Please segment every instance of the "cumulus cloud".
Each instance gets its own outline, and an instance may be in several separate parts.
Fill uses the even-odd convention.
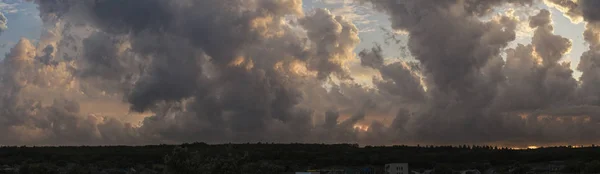
[[[79,103],[62,97],[57,96],[48,102],[32,96],[32,91],[37,86],[50,88],[59,86],[59,84],[54,84],[66,79],[57,75],[61,66],[44,68],[48,65],[35,60],[36,54],[36,48],[28,39],[21,39],[11,50],[2,62],[2,96],[2,101],[0,105],[2,109],[1,129],[8,134],[0,139],[1,143],[7,145],[29,144],[52,145],[94,144],[135,143],[132,139],[137,137],[125,137],[129,132],[116,132],[106,133],[111,130],[114,124],[123,124],[116,120],[100,116],[82,114]],[[121,137],[119,141],[114,140],[114,137]],[[51,95],[46,92],[46,96]]]
[[[348,60],[354,59],[354,47],[359,43],[358,32],[356,26],[348,21],[342,16],[333,16],[327,9],[316,9],[314,13],[298,21],[306,29],[309,39],[312,41],[315,52],[315,58],[308,60],[308,68],[317,70],[319,73],[318,78],[323,79],[327,77],[333,72],[341,79],[345,79],[350,78],[346,68],[344,66]]]
[[[534,0],[474,0],[470,1],[438,0],[362,0],[368,5],[389,15],[393,30],[404,31],[409,36],[407,47],[415,61],[386,62],[380,46],[355,54],[359,30],[351,21],[326,9],[315,9],[304,14],[301,0],[200,0],[132,0],[125,2],[113,0],[30,0],[38,5],[45,29],[36,45],[25,39],[21,40],[2,61],[0,130],[12,133],[0,139],[0,144],[117,144],[174,143],[201,141],[213,143],[270,141],[275,142],[356,142],[364,144],[471,143],[510,145],[576,143],[592,143],[600,140],[596,128],[599,96],[596,87],[600,82],[599,69],[595,64],[600,43],[593,2],[581,0],[570,5],[567,1],[549,1],[572,9],[572,16],[579,15],[588,22],[585,38],[591,46],[578,67],[583,73],[580,86],[572,76],[571,64],[560,61],[572,46],[571,41],[555,34],[549,10],[541,10],[527,19],[516,17],[509,13],[496,15],[484,22],[480,17],[490,15],[494,8],[506,4],[527,8]],[[347,65],[358,60],[363,67],[378,73],[372,78],[373,86],[363,86],[355,82]],[[508,48],[526,22],[533,33],[531,44]],[[90,109],[86,106],[105,102],[129,106],[129,113],[113,113],[110,108]],[[143,116],[137,119],[128,118],[133,112]]]
[[[593,124],[584,116],[592,113],[573,115],[573,119],[583,120],[561,124],[564,120],[559,114],[553,115],[553,112],[538,112],[555,107],[570,110],[586,102],[578,101],[576,94],[579,89],[577,82],[572,76],[569,63],[560,63],[561,58],[570,50],[572,44],[570,40],[554,34],[549,10],[542,10],[529,18],[529,23],[534,32],[531,44],[518,46],[506,50],[506,62],[500,56],[509,42],[515,39],[515,31],[521,20],[510,15],[496,17],[485,23],[476,18],[488,14],[494,6],[506,3],[526,5],[533,1],[459,1],[455,3],[450,1],[403,1],[369,0],[374,7],[390,15],[393,29],[408,31],[410,37],[408,47],[412,55],[422,65],[426,100],[416,109],[411,110],[415,113],[408,119],[409,125],[406,129],[409,135],[414,135],[409,141],[450,144],[465,142],[471,142],[515,145],[521,139],[527,139],[531,143],[548,144],[570,142],[593,142],[598,140],[592,135],[577,139],[571,137],[582,132],[595,132],[587,128]],[[377,61],[377,53],[362,52],[363,65],[373,67],[382,67]],[[559,128],[551,128],[547,125],[561,126]],[[575,123],[579,128],[568,127]]]
[[[572,71],[569,63],[560,63],[560,60],[571,46],[571,42],[567,39],[553,34],[549,12],[545,10],[541,10],[537,15],[531,17],[530,23],[535,29],[531,45],[519,45],[515,48],[508,49],[507,60],[504,70],[508,81],[506,85],[502,87],[501,94],[496,101],[497,106],[509,110],[520,110],[534,108],[543,108],[555,105],[559,105],[563,102],[573,99],[574,92],[577,87],[577,82],[572,76]]]
[[[218,142],[277,141],[283,142],[318,141],[314,121],[327,111],[341,109],[343,114],[357,115],[359,110],[347,110],[334,103],[330,108],[309,108],[302,98],[316,95],[299,89],[317,89],[330,98],[323,102],[337,101],[342,98],[336,98],[321,85],[331,76],[345,80],[349,78],[346,62],[354,58],[353,50],[358,42],[358,30],[352,23],[323,9],[318,9],[304,16],[300,0],[273,1],[269,0],[241,1],[179,1],[133,1],[123,4],[116,1],[33,1],[39,5],[46,30],[40,43],[32,48],[34,66],[48,69],[47,75],[55,75],[65,72],[74,91],[57,91],[62,95],[69,95],[73,92],[88,100],[118,96],[131,105],[131,112],[145,112],[151,114],[138,125],[127,123],[118,118],[103,119],[97,115],[86,117],[85,111],[78,109],[58,112],[73,121],[63,123],[70,131],[83,133],[78,136],[63,134],[51,135],[40,135],[41,140],[25,142],[56,144],[51,140],[64,138],[65,142],[77,144],[204,141]],[[350,121],[334,121],[341,134],[347,134],[332,142],[356,141],[353,125],[364,119],[365,114],[359,114]],[[40,84],[29,84],[28,77],[22,77],[25,87],[33,89],[53,80],[44,78],[39,80]],[[69,108],[76,108],[82,100],[69,100]],[[138,15],[129,9],[139,9],[153,15]],[[23,126],[24,131],[38,130],[38,126]],[[43,107],[59,108],[64,105],[48,105]],[[89,123],[86,127],[78,127],[82,122]],[[114,136],[105,136],[109,133],[104,131],[113,131]],[[29,91],[20,91],[29,96]],[[366,102],[355,102],[360,105]]]

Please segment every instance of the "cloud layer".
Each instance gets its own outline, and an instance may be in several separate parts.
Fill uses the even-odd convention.
[[[593,0],[573,2],[547,1],[563,8],[566,14],[574,18],[580,17],[587,22],[587,30],[583,34],[591,49],[583,55],[578,69],[584,73],[579,80],[573,78],[569,63],[561,59],[571,48],[571,41],[553,33],[553,24],[548,10],[541,10],[529,18],[529,27],[534,31],[531,44],[507,48],[515,39],[520,19],[510,15],[492,15],[493,9],[508,4],[525,7],[533,4],[534,0],[476,0],[470,1],[440,0],[361,0],[364,4],[389,15],[393,29],[404,31],[410,36],[407,47],[415,61],[386,62],[379,46],[355,54],[354,50],[360,41],[358,28],[344,17],[334,15],[325,8],[304,12],[301,0],[171,0],[132,0],[125,2],[113,0],[31,0],[39,6],[45,30],[37,44],[23,38],[2,61],[0,130],[10,133],[0,139],[0,144],[73,145],[172,143],[202,141],[211,143],[268,141],[273,142],[357,142],[363,144],[456,144],[471,143],[516,146],[599,142],[600,132],[596,128],[600,111],[600,92],[595,88],[600,82],[600,70],[595,63],[600,54],[600,17],[594,13],[597,5]],[[372,81],[373,87],[356,84],[349,65],[358,60],[363,67],[377,72]],[[491,16],[490,20],[482,20],[482,16]]]

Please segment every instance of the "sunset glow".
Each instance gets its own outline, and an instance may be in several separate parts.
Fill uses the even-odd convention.
[[[357,125],[359,124],[355,125],[354,124],[354,129],[361,131],[367,132],[369,130],[369,126],[361,125]]]
[[[529,146],[526,148],[531,149],[537,149],[539,147],[535,146]]]

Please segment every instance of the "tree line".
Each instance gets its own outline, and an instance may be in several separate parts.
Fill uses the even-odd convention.
[[[471,169],[478,169],[482,171],[493,167],[499,170],[528,171],[528,164],[561,161],[565,166],[563,170],[575,173],[582,172],[600,172],[600,162],[595,160],[600,156],[600,148],[595,146],[576,148],[567,146],[520,150],[500,147],[470,145],[448,146],[373,146],[361,147],[357,144],[283,144],[265,143],[229,144],[211,145],[204,143],[190,143],[179,145],[125,146],[102,146],[94,147],[90,146],[72,147],[0,147],[0,166],[18,166],[20,173],[50,173],[61,170],[73,173],[85,173],[95,170],[120,169],[119,172],[134,173],[247,173],[276,173],[290,171],[304,171],[310,169],[320,169],[335,166],[382,166],[388,163],[409,163],[411,169],[437,169],[438,173],[441,171]]]

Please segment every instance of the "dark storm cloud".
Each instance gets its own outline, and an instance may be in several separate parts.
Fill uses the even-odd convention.
[[[384,65],[382,54],[382,50],[379,45],[375,45],[371,50],[364,50],[359,53],[361,60],[361,65],[377,69],[381,75],[381,79],[375,78],[374,77],[373,82],[377,87],[381,93],[388,94],[401,97],[404,102],[421,102],[425,100],[426,95],[419,76],[410,66],[407,62],[398,62],[386,65]]]
[[[409,69],[408,65],[401,63],[394,63],[382,67],[379,71],[381,72],[382,80],[375,79],[374,83],[378,88],[379,90],[384,91],[390,94],[400,96],[411,102],[420,102],[426,99],[425,93],[423,88],[421,84],[420,77],[414,72]]]
[[[501,2],[487,1],[477,4],[473,1],[455,4],[450,1],[395,1],[375,0],[371,1],[375,8],[383,10],[389,13],[391,17],[392,27],[397,30],[404,30],[409,32],[410,37],[408,47],[412,54],[425,68],[431,79],[440,90],[451,90],[465,88],[463,85],[469,84],[477,70],[484,66],[491,57],[499,54],[501,48],[505,47],[508,42],[515,39],[514,30],[515,25],[508,18],[495,22],[483,23],[470,14],[475,13],[481,13],[488,10],[489,6]]]
[[[545,10],[541,10],[539,14],[530,18],[530,27],[537,28],[534,32],[533,40],[532,43],[535,47],[536,51],[542,59],[544,64],[547,66],[552,66],[551,64],[557,63],[559,59],[561,59],[563,55],[569,51],[572,45],[571,41],[569,39],[553,34],[553,26],[549,24],[551,21],[551,17],[550,12],[544,9]]]
[[[476,140],[483,136],[474,131],[485,122],[481,119],[484,115],[481,109],[489,106],[490,102],[497,92],[497,84],[501,83],[502,78],[494,78],[502,65],[499,57],[502,49],[515,39],[516,21],[509,17],[500,17],[488,22],[483,22],[475,17],[484,14],[496,4],[502,4],[502,1],[472,1],[455,3],[451,1],[370,1],[375,7],[388,13],[391,17],[392,27],[397,30],[409,31],[408,48],[413,56],[420,62],[424,69],[422,73],[425,77],[426,86],[431,99],[414,120],[412,131],[422,140],[431,142],[468,141]],[[397,81],[396,84],[404,84]]]
[[[600,80],[598,73],[600,70],[597,62],[600,60],[600,12],[596,9],[600,9],[600,4],[595,1],[586,0],[582,1],[578,1],[579,5],[577,9],[582,11],[583,19],[588,22],[586,25],[586,29],[583,34],[584,40],[589,44],[589,50],[583,53],[581,57],[580,62],[577,69],[583,73],[580,78],[581,86],[578,92],[584,103],[588,103],[596,105],[600,103],[600,93],[595,86],[600,85]]]
[[[597,63],[600,58],[599,50],[600,52],[600,28],[598,23],[600,22],[600,13],[599,11],[600,5],[599,1],[589,0],[572,1],[568,0],[552,0],[550,2],[568,11],[567,15],[573,18],[581,18],[587,22],[585,30],[583,34],[584,40],[589,44],[589,50],[582,54],[579,64],[576,69],[582,72],[580,79],[581,84],[578,90],[578,97],[582,100],[581,103],[593,104],[595,105],[600,103],[599,92],[596,87],[600,82],[598,74],[598,67]]]
[[[80,65],[77,70],[82,78],[99,77],[107,81],[123,78],[130,67],[126,59],[138,59],[144,62],[138,77],[127,80],[133,85],[122,92],[134,111],[151,111],[156,114],[145,119],[142,127],[138,128],[139,136],[153,142],[181,142],[192,141],[225,142],[269,141],[288,142],[317,142],[321,140],[312,136],[318,134],[312,120],[315,116],[325,114],[321,109],[318,114],[310,108],[300,107],[304,94],[299,89],[306,84],[317,84],[332,74],[344,79],[349,77],[344,63],[354,57],[353,49],[358,42],[358,31],[354,25],[340,16],[334,16],[326,10],[318,9],[306,17],[302,17],[301,0],[274,1],[270,0],[242,1],[201,1],[179,0],[175,1],[129,1],[125,4],[115,1],[70,1],[38,2],[43,16],[58,16],[62,20],[84,22],[100,31],[94,32],[83,41],[83,58],[75,61]],[[343,121],[333,120],[340,138],[331,142],[355,141],[357,137],[353,125],[364,118],[365,114],[359,112],[353,119]],[[300,25],[293,26],[295,22],[288,24],[286,20],[287,15],[296,15]],[[123,51],[123,42],[124,37],[131,46]],[[308,36],[304,36],[298,29],[306,30]],[[305,66],[306,70],[290,69]],[[353,101],[362,106],[365,101]],[[310,76],[313,71],[317,73],[316,78]],[[311,79],[306,79],[302,74],[308,75]],[[324,89],[319,84],[313,87]]]
[[[251,2],[239,1],[226,2],[212,1],[129,1],[124,4],[116,1],[83,1],[71,2],[57,1],[53,2],[40,2],[42,15],[77,13],[74,15],[90,16],[91,24],[109,33],[118,34],[130,34],[133,51],[151,59],[152,63],[148,69],[148,75],[144,76],[134,87],[128,99],[132,104],[134,110],[143,111],[154,103],[161,100],[175,101],[190,97],[194,93],[196,77],[200,68],[196,62],[202,58],[202,52],[206,53],[213,61],[220,66],[226,65],[237,57],[242,47],[258,37],[261,31],[255,31],[250,27],[257,20],[275,15],[283,15],[297,12],[292,9],[285,12],[285,8],[278,9],[278,4],[263,2],[255,4]],[[95,72],[99,75],[107,75],[103,72],[120,73],[115,69],[106,68],[120,68],[114,65],[116,56],[112,54],[113,50],[103,50],[106,44],[101,44],[97,47],[90,45],[97,42],[87,42],[88,50],[106,51],[107,54],[92,53],[87,56],[91,61],[87,74]],[[266,5],[264,10],[244,10],[245,5]],[[95,68],[104,64],[110,66]],[[293,3],[287,3],[292,6],[297,5]]]
[[[329,76],[329,74],[334,73],[342,79],[346,79],[350,78],[348,73],[344,66],[345,60],[353,57],[353,50],[359,40],[358,35],[358,29],[351,23],[346,20],[341,16],[335,16],[325,9],[316,9],[313,15],[311,15],[299,20],[299,22],[307,31],[309,39],[313,42],[315,48],[316,54],[312,60],[308,60],[308,67],[319,71],[318,78],[323,79]]]
[[[573,44],[569,40],[554,34],[549,10],[542,10],[528,20],[534,32],[532,43],[507,49],[509,43],[515,40],[518,20],[511,16],[491,16],[492,9],[507,4],[526,7],[534,0],[363,0],[389,15],[393,29],[407,31],[409,38],[407,47],[415,61],[384,62],[381,46],[359,52],[360,64],[378,72],[371,87],[355,84],[346,65],[355,58],[354,48],[359,41],[357,28],[351,22],[324,9],[318,9],[303,15],[301,0],[171,0],[132,0],[125,2],[114,0],[37,0],[45,26],[49,31],[37,46],[20,42],[3,62],[2,86],[3,94],[0,129],[12,132],[14,136],[0,138],[0,143],[10,142],[38,144],[102,144],[173,143],[200,141],[213,143],[271,141],[276,142],[358,142],[363,144],[470,143],[512,145],[595,142],[600,132],[594,129],[600,96],[595,87],[600,81],[595,64],[597,51],[586,52],[579,67],[583,72],[580,88],[572,75],[571,65],[560,60]],[[58,98],[49,104],[30,99],[31,91],[48,86],[94,98],[112,95],[120,97],[131,106],[131,111],[152,113],[138,125],[132,125],[117,118],[85,113],[82,100]],[[563,6],[571,6],[589,21],[594,20],[593,3],[582,1],[574,5],[564,1],[552,1]],[[596,51],[599,45],[597,27],[590,23],[584,37]],[[49,60],[58,61],[54,67],[43,64]],[[483,16],[492,17],[484,21]]]
[[[507,44],[515,39],[516,20],[509,16],[494,17],[490,22],[483,22],[476,18],[494,7],[503,3],[530,4],[531,1],[461,1],[454,3],[447,1],[396,1],[374,0],[370,2],[378,9],[388,13],[394,29],[408,31],[410,37],[408,47],[412,54],[424,68],[423,73],[428,99],[420,109],[413,109],[416,113],[407,122],[411,123],[406,130],[412,135],[416,135],[412,141],[434,143],[455,143],[466,142],[489,143],[504,143],[526,139],[532,142],[546,144],[556,142],[592,142],[598,140],[596,131],[588,128],[594,123],[586,121],[586,116],[595,114],[593,107],[589,107],[582,113],[575,114],[574,110],[582,103],[575,96],[578,87],[569,63],[559,62],[570,49],[572,44],[570,40],[554,34],[549,11],[543,10],[530,18],[530,27],[535,29],[531,45],[522,45],[507,50],[506,62],[499,56]],[[573,114],[574,119],[579,121],[568,122],[561,118],[557,117],[560,113],[547,110],[554,107],[562,108],[561,114]],[[363,65],[372,67],[377,54],[363,52]],[[573,136],[583,132],[589,132],[590,136],[574,138]],[[552,129],[549,125],[558,126]]]
[[[88,76],[98,75],[106,79],[113,79],[118,78],[125,72],[124,67],[119,61],[119,45],[121,41],[106,34],[101,32],[93,33],[93,34],[87,38],[83,40],[83,45],[84,53],[82,57],[83,61],[82,60],[84,68],[81,74],[84,78]]]
[[[583,53],[579,64],[577,69],[582,72],[580,79],[581,83],[580,94],[584,101],[594,104],[600,104],[600,92],[597,87],[600,83],[600,75],[599,77],[600,68],[599,64],[600,58],[600,24],[596,22],[593,23],[588,23],[584,34],[584,38],[589,45],[589,50]]]
[[[530,18],[530,27],[536,27],[531,45],[521,45],[507,50],[506,64],[504,69],[507,79],[507,83],[501,87],[501,91],[494,104],[499,109],[506,111],[514,110],[515,111],[529,110],[567,104],[573,101],[575,92],[577,88],[577,82],[572,76],[573,71],[570,68],[570,63],[560,63],[559,61],[571,46],[571,41],[558,35],[554,35],[551,23],[549,11],[541,10],[538,14]]]
[[[164,100],[169,101],[178,101],[192,96],[196,89],[198,74],[201,69],[198,64],[199,59],[203,59],[203,54],[192,47],[190,43],[175,36],[170,36],[149,36],[145,37],[141,40],[134,40],[132,46],[134,50],[141,49],[145,51],[149,51],[148,55],[152,62],[146,71],[147,73],[141,76],[131,91],[128,97],[128,101],[132,104],[132,109],[136,111],[143,111],[151,107],[153,103]]]

